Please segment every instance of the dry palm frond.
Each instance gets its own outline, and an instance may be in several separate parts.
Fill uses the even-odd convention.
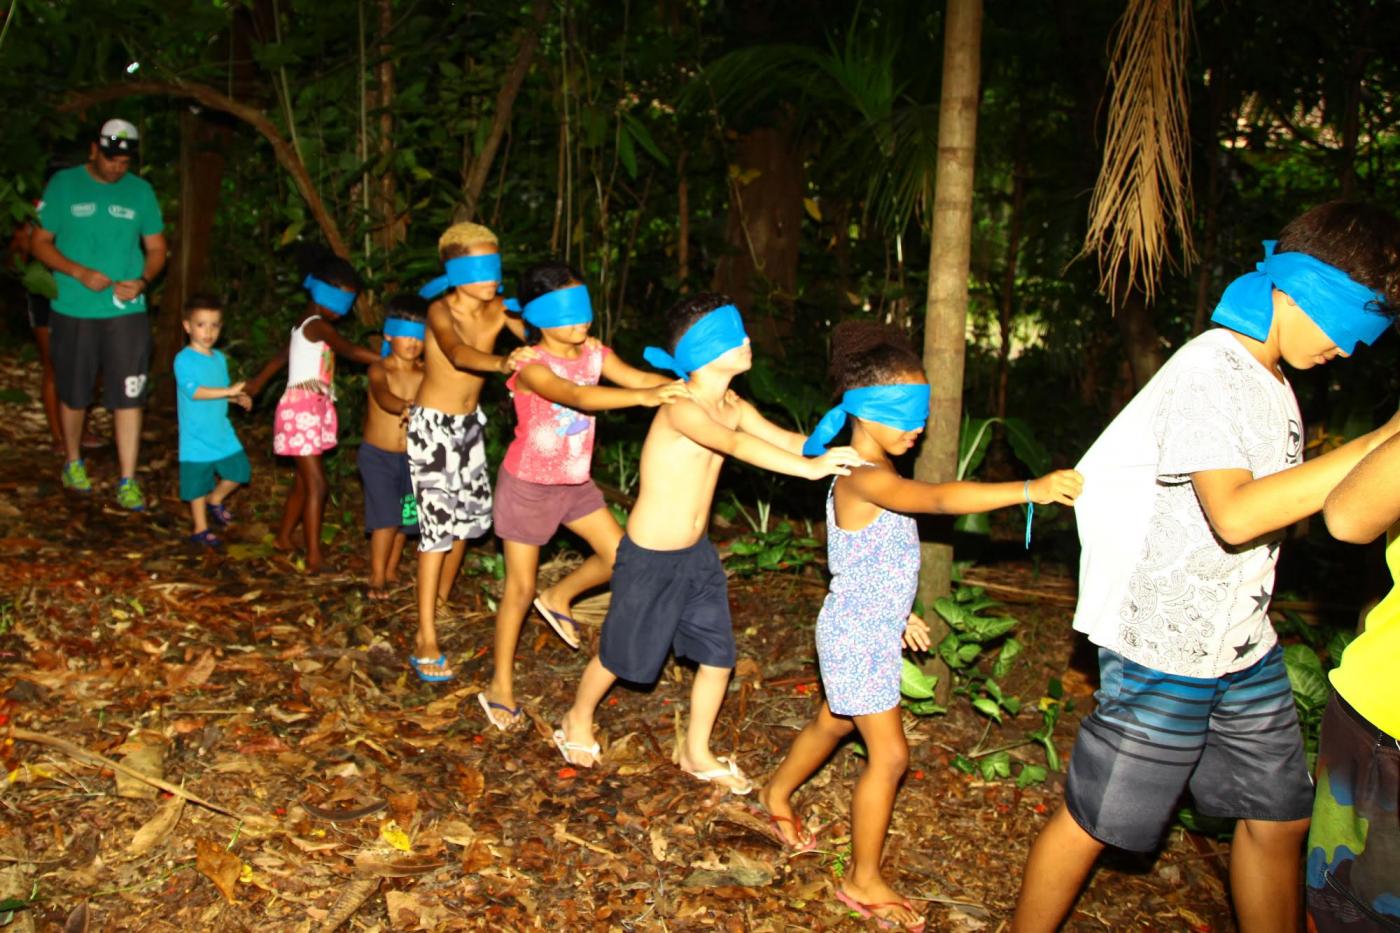
[[[607,613],[610,603],[610,590],[577,602],[572,607],[572,618],[581,625],[601,625]]]
[[[1186,267],[1196,259],[1189,232],[1191,203],[1185,70],[1191,8],[1189,0],[1130,0],[1117,32],[1111,66],[1112,91],[1103,161],[1090,206],[1090,223],[1081,255],[1098,254],[1101,288],[1115,303],[1123,289],[1137,287],[1151,300],[1164,262],[1170,258],[1168,227],[1174,227],[1181,241],[1182,263]]]

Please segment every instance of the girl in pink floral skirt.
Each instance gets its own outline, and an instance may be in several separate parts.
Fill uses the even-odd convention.
[[[337,333],[334,326],[354,305],[360,283],[357,273],[346,260],[328,253],[316,260],[302,284],[311,296],[307,308],[289,335],[287,387],[275,411],[274,453],[294,458],[297,475],[286,500],[275,545],[282,550],[294,550],[292,535],[298,523],[303,525],[306,544],[306,568],[311,573],[322,573],[321,528],[324,506],[328,491],[321,455],[336,446],[338,422],[333,391],[334,362],[337,355],[367,366],[378,359],[371,350],[353,344]]]

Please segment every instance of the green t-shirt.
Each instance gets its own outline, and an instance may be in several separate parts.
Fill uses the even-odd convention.
[[[56,248],[67,259],[105,274],[114,282],[139,278],[145,265],[141,239],[164,230],[159,205],[150,184],[130,172],[114,183],[102,183],[92,176],[84,164],[55,173],[46,188],[37,211],[42,228],[54,234]],[[55,271],[58,293],[52,308],[71,317],[108,318],[147,311],[145,293],[125,304],[115,297],[112,287],[95,293],[73,277]]]

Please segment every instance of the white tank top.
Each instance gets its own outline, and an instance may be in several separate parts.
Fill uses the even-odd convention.
[[[334,355],[324,341],[311,341],[303,334],[304,326],[317,318],[309,318],[292,329],[290,335],[287,386],[326,392],[332,387],[334,372]]]

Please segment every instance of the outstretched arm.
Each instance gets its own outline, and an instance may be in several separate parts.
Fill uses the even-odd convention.
[[[668,404],[687,395],[685,384],[674,380],[653,388],[621,388],[579,385],[558,376],[545,365],[531,364],[521,368],[517,385],[537,394],[550,401],[576,410],[587,411],[611,410],[629,407],[655,407],[661,404]]]
[[[457,369],[488,373],[506,374],[512,372],[514,354],[510,357],[500,356],[477,349],[459,338],[453,325],[450,313],[444,303],[440,300],[430,306],[428,314],[428,325],[439,348]]]
[[[1216,534],[1227,544],[1241,545],[1288,526],[1320,510],[1329,494],[1363,458],[1394,436],[1400,427],[1400,413],[1381,427],[1332,451],[1285,470],[1257,479],[1246,469],[1209,470],[1191,474],[1192,483],[1203,510]]]
[[[281,351],[264,365],[257,374],[246,382],[246,391],[249,396],[254,396],[260,393],[267,382],[278,372],[287,365],[289,354],[289,347],[284,345]]]
[[[736,395],[736,401],[740,409],[739,430],[759,438],[788,452],[800,455],[807,439],[805,435],[782,428],[765,418],[754,405]]]
[[[671,425],[680,433],[701,446],[771,471],[813,480],[832,475],[848,475],[851,467],[862,462],[862,458],[850,447],[833,448],[821,457],[809,459],[782,449],[756,436],[730,429],[713,420],[706,412],[693,402],[680,401],[668,410]]]
[[[859,496],[885,509],[905,513],[948,514],[973,514],[1025,503],[1027,494],[1036,505],[1056,502],[1072,506],[1083,487],[1083,477],[1073,469],[1056,471],[1029,482],[982,483],[965,481],[930,483],[905,478],[889,469],[859,469],[852,472],[849,482]]]
[[[388,382],[387,371],[380,365],[373,365],[368,369],[369,385],[369,391],[376,404],[385,411],[391,414],[400,415],[412,404],[412,400],[406,400],[394,394]]]
[[[1395,481],[1400,469],[1400,435],[1387,440],[1357,464],[1326,498],[1323,513],[1329,532],[1339,540],[1355,543],[1369,543],[1400,519],[1400,482]]]
[[[603,357],[602,376],[617,385],[629,388],[654,388],[672,383],[675,379],[664,374],[640,370],[621,360],[615,352],[609,352]]]
[[[379,360],[379,356],[369,349],[354,343],[343,336],[328,322],[323,319],[314,319],[302,330],[308,340],[325,342],[335,354],[366,366],[373,364]]]

